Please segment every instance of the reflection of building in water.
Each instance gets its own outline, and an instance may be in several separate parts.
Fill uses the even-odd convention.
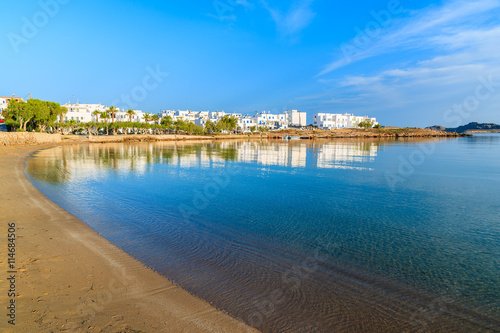
[[[224,166],[226,160],[220,156],[214,155],[209,151],[205,150],[195,152],[185,155],[176,155],[171,159],[169,164],[176,165],[183,168],[189,168],[198,167],[202,168],[219,167]]]
[[[307,148],[309,144],[303,143],[292,144],[284,143],[273,143],[245,142],[238,145],[238,162],[256,163],[264,165],[275,165],[291,167],[306,167]],[[317,168],[337,168],[341,166],[345,168],[355,163],[362,163],[373,162],[378,153],[378,147],[375,143],[362,142],[360,143],[334,143],[322,144],[313,146],[313,155]]]
[[[359,167],[363,163],[373,162],[379,148],[376,144],[367,142],[314,144],[299,142],[294,143],[268,142],[219,142],[221,143],[199,144],[181,143],[169,144],[155,143],[141,144],[109,145],[67,146],[39,152],[37,158],[30,160],[28,166],[30,174],[56,182],[66,181],[77,178],[84,178],[97,180],[104,176],[104,170],[111,170],[116,173],[125,173],[145,174],[156,164],[165,164],[185,169],[190,168],[220,168],[226,166],[229,161],[258,164],[266,166],[305,167],[307,163],[311,163],[310,167],[327,168],[338,168],[367,169]],[[308,147],[312,149],[312,159],[307,160]]]
[[[285,143],[262,144],[258,142],[245,142],[238,146],[238,162],[256,163],[264,165],[275,165],[291,167],[306,167],[306,161],[307,145],[305,144],[290,145]]]
[[[324,144],[314,148],[314,155],[316,162],[316,166],[319,168],[350,168],[356,163],[362,163],[373,162],[378,153],[378,147],[376,144],[367,142],[361,142],[359,143]],[[354,167],[358,169],[360,168]]]

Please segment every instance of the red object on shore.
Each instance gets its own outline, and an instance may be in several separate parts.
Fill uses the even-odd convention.
[[[0,123],[4,123],[4,119],[0,119]]]

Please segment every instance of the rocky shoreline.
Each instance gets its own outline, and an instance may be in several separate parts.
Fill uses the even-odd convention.
[[[270,138],[282,138],[286,136],[293,138],[308,139],[325,139],[348,138],[355,138],[359,139],[368,138],[407,138],[456,137],[470,136],[471,135],[452,132],[447,132],[428,129],[416,128],[386,128],[382,129],[342,129],[327,131],[320,131],[316,130],[312,131],[303,131],[289,130],[267,134]]]
[[[125,142],[172,141],[189,141],[198,140],[203,141],[210,140],[273,139],[311,140],[322,139],[353,138],[357,139],[390,138],[438,138],[472,136],[469,134],[465,134],[428,129],[416,128],[386,128],[382,129],[342,129],[326,131],[314,129],[315,130],[302,130],[290,129],[265,133],[239,134],[204,135],[160,134],[162,135],[148,134],[108,135],[91,136],[83,135],[69,135],[21,132],[4,133],[0,133],[0,145],[18,145],[66,142],[110,143]]]

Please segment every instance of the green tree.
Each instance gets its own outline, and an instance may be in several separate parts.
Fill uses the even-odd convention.
[[[145,113],[144,116],[144,122],[145,120],[146,124],[150,124],[149,123],[153,117],[154,116],[150,113]]]
[[[209,120],[208,120],[205,125],[205,129],[207,133],[213,133],[217,132],[217,125],[213,122]]]
[[[182,119],[179,119],[174,123],[174,127],[176,131],[176,133],[180,131],[187,131],[187,126],[186,122]]]
[[[49,126],[54,126],[58,116],[65,114],[68,110],[64,107],[61,107],[59,103],[44,101],[37,99],[30,99],[27,101],[20,101],[12,100],[2,114],[6,120],[7,126],[11,129],[19,128],[20,130],[35,129],[39,131],[44,131]]]
[[[109,125],[107,120],[111,117],[110,116],[107,112],[101,112],[101,118],[105,120],[105,124],[103,125],[106,129],[106,135],[109,135]]]
[[[99,117],[101,114],[101,112],[97,110],[96,110],[92,113],[96,118],[96,123],[100,122],[99,121]]]
[[[202,135],[204,132],[203,127],[195,124],[191,122],[188,122],[187,125],[187,132],[190,134]]]
[[[70,128],[70,133],[73,133],[75,129],[76,121],[72,119],[68,122],[68,124]]]
[[[59,116],[60,123],[63,123],[64,121],[64,114],[65,116],[68,112],[68,109],[59,105],[58,109],[57,107],[56,109],[58,118]]]
[[[227,115],[220,119],[217,123],[217,131],[219,132],[223,131],[234,132],[237,128],[238,119],[232,116],[227,116]]]
[[[166,126],[168,128],[172,126],[173,122],[173,120],[171,116],[166,116],[161,118],[161,125]]]
[[[364,121],[358,124],[358,127],[365,129],[370,128],[374,125],[369,121],[367,120]]]
[[[267,131],[270,129],[266,126],[259,126],[257,129],[258,131],[262,133]]]
[[[34,109],[34,116],[32,120],[33,124],[32,123],[33,127],[37,127],[40,132],[44,131],[48,124],[53,122],[57,118],[58,112],[57,108],[61,106],[57,103],[43,101],[36,99],[31,99],[26,102]]]
[[[151,117],[151,119],[155,122],[153,123],[157,124],[160,118],[157,114],[153,114]]]
[[[100,113],[101,118],[105,120],[105,123],[107,123],[107,121],[110,117],[110,114],[109,116],[108,112],[105,111]]]
[[[115,122],[114,121],[115,116],[118,111],[118,109],[116,107],[112,106],[111,105],[107,111],[111,117],[111,122]]]
[[[132,116],[136,114],[135,113],[132,109],[129,109],[125,112],[129,115],[129,119],[131,123],[132,121]]]
[[[26,128],[29,121],[35,117],[35,110],[27,102],[23,101],[18,101],[14,99],[10,101],[8,106],[2,113],[7,125],[12,128],[18,128],[26,132]]]

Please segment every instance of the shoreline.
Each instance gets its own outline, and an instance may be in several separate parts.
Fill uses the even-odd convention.
[[[295,140],[340,139],[389,139],[412,138],[453,138],[470,136],[472,135],[415,128],[393,128],[389,129],[369,129],[365,130],[357,129],[341,129],[326,131],[318,130],[314,131],[289,129],[280,131],[276,131],[259,134],[233,134],[211,135],[164,135],[144,134],[140,135],[132,134],[90,136],[63,136],[63,140],[72,140],[83,141],[91,143],[159,141],[194,141],[192,140],[205,141],[238,140],[275,140],[297,139]]]
[[[107,135],[78,135],[72,134],[68,135],[27,132],[0,132],[0,146],[27,145],[36,144],[70,142],[105,143],[132,142],[177,141],[211,141],[234,140],[261,140],[265,139],[272,140],[306,140],[329,139],[333,140],[338,139],[390,139],[423,138],[452,138],[472,136],[471,134],[464,134],[426,129],[416,128],[386,128],[384,129],[339,129],[326,131],[320,130],[301,130],[291,129],[255,134],[227,134],[211,135],[153,134],[129,134]]]
[[[17,240],[19,271],[17,283],[19,292],[17,318],[19,325],[5,332],[29,331],[106,332],[258,332],[174,284],[112,244],[84,223],[52,202],[36,189],[24,174],[26,160],[37,151],[54,147],[93,144],[86,141],[66,140],[62,143],[33,146],[0,147],[1,188],[7,190],[0,192],[0,212],[7,218],[0,226],[0,237],[6,237],[7,223],[20,221]],[[345,140],[328,140],[328,142],[378,141],[385,138],[350,138]],[[1,304],[8,304],[7,291],[1,290]],[[6,253],[0,250],[0,262],[5,261]],[[7,318],[0,322],[0,328],[6,327]],[[434,138],[409,138],[409,140],[431,140]],[[198,142],[189,140],[186,144]]]
[[[406,289],[395,289],[393,285],[387,284],[388,288],[379,288],[384,284],[368,275],[355,275],[362,278],[355,279],[371,285],[378,286],[373,290],[361,293],[366,296],[370,295],[369,299],[374,299],[381,300],[380,294],[384,296],[383,299],[391,300],[383,306],[387,309],[392,309],[395,307],[397,311],[393,313],[400,313],[409,317],[412,318],[417,315],[415,311],[415,307],[424,304],[433,304],[435,300],[432,295],[411,292],[415,291],[408,289],[410,292],[409,294],[405,292]],[[383,327],[388,331],[397,331],[397,328],[401,328],[405,327],[409,329],[414,328],[416,322],[401,320],[398,324],[397,317],[389,317],[389,321],[387,317],[377,316],[378,309],[374,308],[372,309],[368,308],[367,311],[354,311],[354,308],[350,302],[349,297],[335,297],[336,303],[331,304],[342,304],[352,309],[349,313],[348,311],[349,317],[364,318],[363,321],[359,321],[355,324],[360,325],[363,323],[377,323]],[[446,311],[441,310],[435,313],[429,314],[429,316],[432,316],[433,320],[425,325],[432,325],[432,327],[445,328],[460,327],[458,326],[452,326],[461,318],[467,318],[473,314],[464,312],[464,308],[456,307],[452,304],[446,306]],[[111,292],[111,297],[115,297],[116,290],[122,287],[127,288],[128,286],[127,281],[116,280],[109,283],[111,284],[100,288],[97,295],[101,292],[100,298],[95,299],[99,302],[104,302],[107,307],[107,298]],[[483,321],[484,317],[474,315],[471,321],[466,321],[471,328],[477,327],[473,325],[486,325],[484,326],[479,326],[485,328],[489,327],[488,321]],[[353,139],[357,142],[384,141],[379,139],[362,139],[350,138],[352,139],[340,140],[326,140],[329,142],[352,142]],[[90,299],[84,299],[84,311],[91,311],[96,305]],[[349,285],[350,279],[354,276],[351,271],[341,269],[341,267],[337,267],[336,270],[340,270],[340,272],[348,272],[343,274],[349,278],[341,285]],[[90,144],[87,142],[67,142],[67,144],[61,145],[69,148],[76,147],[81,145],[86,146]],[[179,143],[175,142],[164,143],[167,145],[189,145],[197,141],[184,142],[180,141]],[[399,295],[414,296],[416,298],[410,297],[410,301],[401,303],[401,299]],[[97,147],[102,147],[118,145],[123,146],[119,143],[111,143],[107,144],[102,144],[94,145]],[[242,318],[247,318],[245,314],[237,313],[234,309],[230,312],[236,316]],[[190,328],[186,328],[185,330],[177,330],[169,329],[168,332],[187,331],[189,332],[194,331]],[[160,331],[155,327],[151,327],[150,330],[140,330],[141,332]],[[426,141],[430,138],[418,138],[416,139],[408,139],[411,141],[415,140],[420,141]],[[343,321],[338,323],[342,327],[348,323],[353,323],[349,321]],[[130,332],[134,329],[137,331],[132,325],[129,331],[127,329],[119,331]],[[239,294],[233,292],[226,296],[239,296]],[[291,143],[306,144],[302,141],[296,141]],[[226,330],[229,331],[241,331],[243,330],[238,328],[235,330]],[[156,145],[153,143],[143,143],[146,145]],[[335,279],[341,282],[339,278],[342,274],[342,273]],[[0,158],[3,152],[0,146]],[[89,288],[96,288],[93,283]],[[313,145],[315,145],[314,141],[307,143]],[[261,327],[264,331],[270,328]],[[96,331],[107,331],[100,328]],[[211,298],[204,295],[206,299],[211,300]],[[379,300],[377,304],[381,305],[382,304]],[[208,330],[211,331],[223,331],[221,330]],[[390,297],[389,294],[394,295],[394,297]],[[105,255],[108,258],[113,256]],[[128,146],[128,144],[126,143],[122,145]],[[243,307],[239,309],[244,309],[247,307]],[[233,142],[237,142],[237,140],[233,140]],[[341,316],[338,318],[346,318]],[[464,321],[461,325],[465,325]],[[52,145],[55,146],[62,146],[60,145]],[[401,290],[401,293],[397,292]],[[423,320],[426,318],[420,318]],[[138,266],[143,266],[142,264]]]
[[[24,174],[25,162],[35,151],[59,146],[62,144],[44,144],[33,146],[0,146],[0,167],[1,177],[0,210],[2,217],[0,237],[7,239],[8,223],[16,223],[15,292],[15,326],[8,324],[9,317],[3,314],[0,324],[2,331],[9,332],[21,331],[118,332],[259,332],[189,293],[135,259],[108,241],[84,223],[51,201],[35,188]],[[2,278],[0,302],[7,308],[10,301],[6,278]],[[0,252],[3,271],[7,275],[7,246]]]

